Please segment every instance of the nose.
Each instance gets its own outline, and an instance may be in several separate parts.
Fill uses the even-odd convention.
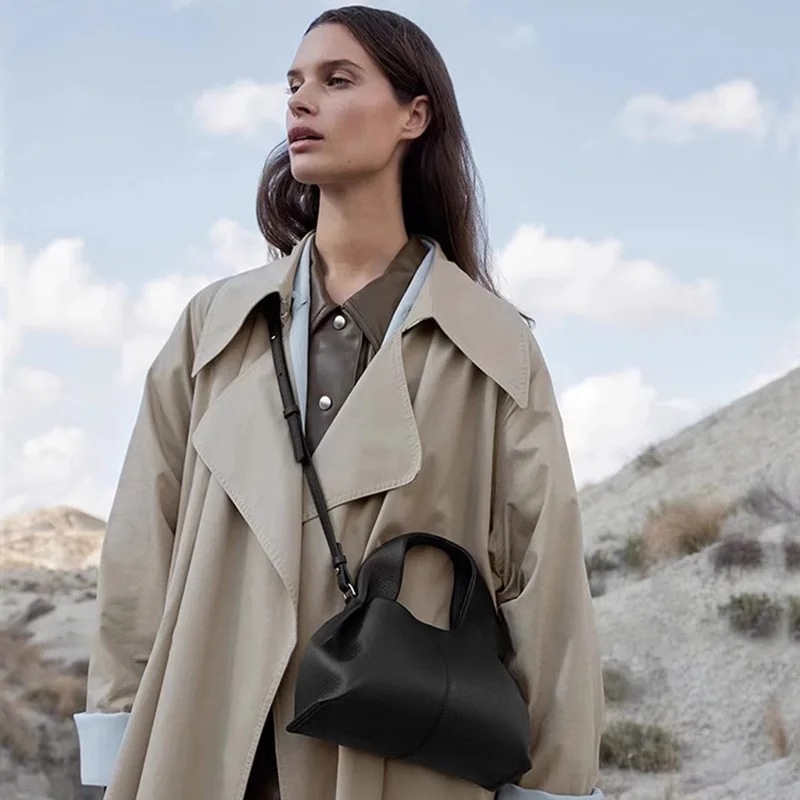
[[[291,113],[296,116],[300,116],[304,114],[315,114],[315,108],[310,99],[310,93],[306,88],[307,84],[303,84],[293,93],[289,96],[288,107]]]

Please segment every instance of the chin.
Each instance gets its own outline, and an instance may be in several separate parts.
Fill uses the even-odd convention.
[[[290,157],[290,167],[293,178],[299,183],[307,185],[326,186],[331,187],[356,182],[375,171],[365,168],[362,164],[350,165],[348,169],[343,169],[341,164],[333,163],[329,158],[321,158],[318,154],[305,153],[295,155]]]
[[[325,183],[325,176],[315,172],[306,172],[302,171],[299,173],[293,171],[292,173],[296,182],[305,185],[314,185],[319,186]]]
[[[330,179],[331,170],[326,168],[325,165],[320,163],[318,159],[310,158],[301,155],[290,158],[290,166],[292,175],[296,181],[302,184],[309,184],[317,185],[326,182],[326,178]]]

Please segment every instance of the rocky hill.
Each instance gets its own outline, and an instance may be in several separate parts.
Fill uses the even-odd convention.
[[[606,667],[607,725],[618,734],[617,749],[648,753],[637,760],[654,771],[619,769],[610,765],[627,760],[614,752],[604,752],[603,787],[608,795],[626,800],[674,797],[696,800],[800,798],[800,448],[800,369],[725,407],[669,439],[649,447],[614,476],[581,492],[585,545]],[[679,766],[667,768],[672,756]]]
[[[586,558],[604,654],[608,719],[601,752],[601,786],[609,800],[790,800],[800,797],[800,374],[797,370],[649,449],[609,479],[582,491]],[[1,525],[0,550],[0,797],[10,800],[88,800],[98,793],[78,787],[75,737],[69,716],[83,704],[88,633],[95,613],[94,579],[104,523],[72,509],[60,508],[10,518]]]
[[[76,509],[65,507],[55,507],[12,516],[0,522],[0,570],[27,568],[42,568],[52,570],[79,570],[98,565],[105,522]]]

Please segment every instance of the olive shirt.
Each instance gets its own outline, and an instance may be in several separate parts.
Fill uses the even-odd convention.
[[[332,301],[325,287],[326,265],[316,246],[312,241],[311,259],[310,325],[308,351],[308,390],[306,420],[306,435],[312,453],[382,343],[395,311],[417,269],[427,254],[427,248],[420,238],[412,236],[389,264],[384,273],[366,285],[340,305]]]

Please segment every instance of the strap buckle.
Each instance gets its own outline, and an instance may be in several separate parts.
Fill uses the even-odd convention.
[[[346,564],[341,564],[336,566],[337,582],[346,604],[352,600],[357,596],[357,592],[353,584],[346,566]]]
[[[300,410],[299,406],[294,403],[290,404],[292,405],[287,404],[284,408],[283,414],[285,419],[289,420],[292,417],[300,415]]]

